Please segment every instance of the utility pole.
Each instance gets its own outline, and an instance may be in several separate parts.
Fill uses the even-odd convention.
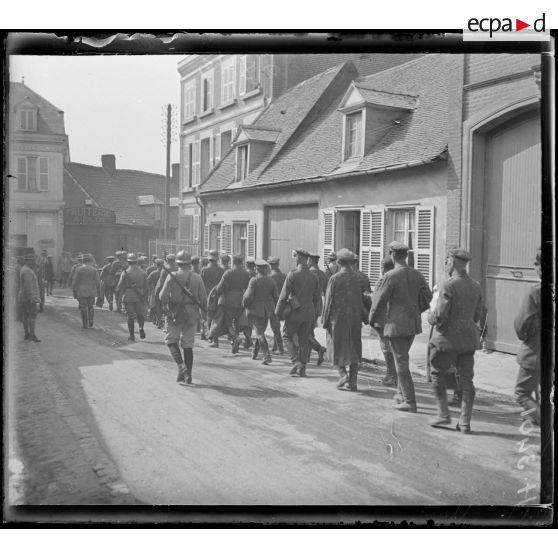
[[[169,104],[162,107],[162,116],[163,120],[161,140],[166,144],[166,168],[164,206],[163,211],[163,221],[164,237],[167,241],[170,236],[170,179],[171,165],[170,161],[171,155],[171,144],[176,138],[176,128],[177,106]]]

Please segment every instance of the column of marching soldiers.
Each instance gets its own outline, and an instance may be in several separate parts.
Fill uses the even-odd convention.
[[[102,307],[106,299],[109,310],[126,314],[130,342],[135,340],[136,322],[141,340],[146,337],[144,326],[147,318],[165,333],[164,340],[178,368],[177,382],[182,385],[192,385],[193,353],[196,332],[212,348],[219,348],[219,338],[227,335],[233,355],[238,353],[241,345],[246,349],[252,348],[252,359],[256,360],[261,351],[264,366],[272,362],[272,354],[289,354],[291,363],[290,375],[304,377],[311,352],[317,352],[317,365],[323,364],[326,353],[339,374],[337,388],[357,392],[357,377],[362,358],[362,324],[369,324],[378,334],[387,369],[382,384],[395,388],[395,410],[416,414],[415,386],[409,369],[409,352],[415,336],[422,332],[421,314],[427,310],[431,329],[427,356],[438,413],[430,426],[441,427],[451,424],[449,405],[455,404],[462,409],[455,430],[469,434],[475,391],[473,382],[475,350],[479,349],[486,313],[479,284],[468,276],[466,268],[472,256],[460,247],[449,251],[445,263],[447,278],[432,292],[421,273],[406,264],[409,247],[399,242],[389,244],[389,256],[382,260],[382,276],[372,291],[368,277],[358,269],[358,257],[346,248],[331,253],[323,271],[318,267],[320,256],[301,249],[292,250],[297,266],[286,274],[281,271],[279,258],[257,259],[209,251],[206,258],[192,257],[184,251],[153,258],[150,266],[146,256],[118,251],[99,269],[91,254],[80,254],[72,267],[65,253],[59,266],[59,280],[62,286],[69,286],[78,302],[83,330],[93,326],[95,306]],[[540,282],[525,295],[514,325],[522,346],[518,358],[520,366],[515,393],[516,399],[534,423],[540,424],[540,408],[536,396],[540,379]],[[36,305],[44,306],[44,286],[52,294],[53,272],[51,259],[45,252],[37,259],[30,253],[17,264],[17,300],[26,340],[39,341],[35,333]],[[327,348],[320,345],[313,333],[320,319],[326,332]],[[447,386],[449,378],[456,378],[454,401],[447,403]],[[541,278],[539,248],[533,265]],[[269,325],[274,334],[271,349],[266,334]],[[52,281],[42,281],[47,274]]]

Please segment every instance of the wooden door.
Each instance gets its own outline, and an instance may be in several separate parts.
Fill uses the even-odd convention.
[[[537,114],[531,114],[515,120],[495,130],[487,137],[486,156],[484,231],[484,260],[483,264],[486,302],[488,312],[486,344],[488,348],[517,354],[519,344],[513,326],[519,303],[525,292],[537,279],[533,266],[535,252],[541,241],[541,161],[540,124]]]

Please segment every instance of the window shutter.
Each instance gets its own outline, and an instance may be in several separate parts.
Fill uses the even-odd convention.
[[[328,261],[328,257],[331,252],[335,250],[335,210],[334,209],[330,210],[323,210],[324,221],[323,252],[323,265],[325,266]]]
[[[207,108],[208,110],[213,108],[214,87],[214,80],[213,75],[209,75],[207,78],[207,89],[208,87],[207,96],[208,97]]]
[[[211,170],[214,166],[214,137],[210,135],[209,142],[209,164],[208,166]]]
[[[226,254],[231,255],[232,253],[232,225],[230,224],[225,224],[224,227],[224,233],[223,250]]]
[[[247,56],[245,55],[240,57],[240,77],[239,90],[240,88],[239,94],[242,95],[246,93],[246,80],[247,60]]]
[[[193,219],[193,239],[196,244],[199,240],[199,232],[200,218],[199,214],[194,214]]]
[[[44,157],[39,157],[39,190],[48,191],[49,185],[49,162],[48,158]]]
[[[221,158],[221,134],[219,133],[214,136],[215,145],[214,143],[214,149],[215,165],[217,165]]]
[[[209,224],[205,224],[204,226],[203,237],[203,246],[204,254],[207,255],[209,251]]]
[[[18,188],[23,190],[27,189],[27,159],[24,157],[17,157],[17,174]]]
[[[191,186],[190,181],[190,158],[191,144],[184,142],[184,155],[183,153],[184,161],[184,173],[183,188],[187,188]]]
[[[247,226],[247,256],[255,258],[256,256],[256,225],[250,222]]]
[[[361,228],[360,251],[360,270],[369,277],[371,284],[374,288],[381,275],[381,262],[384,251],[384,237],[385,215],[383,206],[361,210]]]
[[[415,268],[422,273],[430,287],[433,288],[434,232],[434,212],[435,208],[432,206],[417,206],[416,210],[416,226],[417,228],[415,254],[416,258]]]
[[[193,151],[192,160],[193,158],[192,167],[192,186],[197,186],[200,182],[200,154],[201,144],[199,140],[193,143]]]

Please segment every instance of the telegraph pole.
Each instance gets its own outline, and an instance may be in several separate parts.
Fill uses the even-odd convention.
[[[176,138],[176,128],[177,106],[169,104],[162,107],[162,120],[163,118],[161,139],[166,144],[166,168],[164,206],[163,211],[163,221],[164,237],[167,241],[170,236],[170,178],[171,166],[170,162],[171,154],[171,144]]]

